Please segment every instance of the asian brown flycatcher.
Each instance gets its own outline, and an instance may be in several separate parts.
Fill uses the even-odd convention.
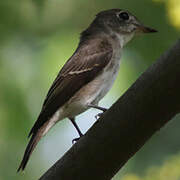
[[[83,112],[92,107],[105,111],[106,109],[98,106],[99,101],[103,98],[110,89],[118,73],[122,51],[127,42],[131,40],[136,34],[156,32],[154,29],[147,27],[140,23],[136,17],[127,11],[119,9],[112,9],[103,11],[97,14],[94,20],[86,30],[81,33],[80,41],[76,50],[62,68],[49,90],[38,118],[31,130],[29,134],[30,140],[25,151],[23,159],[17,171],[24,170],[24,169],[32,152],[41,138],[59,121],[65,118],[69,118],[77,130],[80,136],[83,136],[75,121],[75,116]]]

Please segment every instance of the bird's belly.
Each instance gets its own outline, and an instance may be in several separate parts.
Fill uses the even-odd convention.
[[[116,58],[115,57],[113,62],[112,60],[103,71],[93,80],[79,90],[64,106],[60,108],[64,115],[62,116],[65,117],[73,117],[85,111],[89,108],[88,106],[89,104],[93,104],[97,105],[100,100],[105,96],[112,86],[117,76],[120,65],[120,57]]]
[[[61,109],[62,110],[63,108],[63,112],[66,112],[66,117],[72,117],[76,116],[81,113],[82,113],[88,109],[89,108],[88,105],[91,104],[98,104],[99,101],[105,96],[112,86],[115,79],[117,75],[117,72],[114,72],[110,71],[105,73],[104,73],[96,78],[78,91],[70,100],[70,101],[65,104]]]
[[[95,79],[90,82],[84,87],[79,90],[75,95],[71,102],[73,101],[76,103],[80,104],[87,109],[89,103],[90,104],[98,104],[99,101],[105,96],[112,86],[117,76],[120,65],[120,61],[119,58],[117,59],[115,59],[105,68],[104,69]]]

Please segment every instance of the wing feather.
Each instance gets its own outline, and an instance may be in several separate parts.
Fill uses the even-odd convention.
[[[86,44],[82,47],[77,50],[74,54],[66,63],[59,73],[48,92],[47,96],[45,100],[40,114],[37,120],[31,130],[29,136],[36,133],[41,126],[52,117],[53,114],[73,96],[80,88],[95,78],[103,69],[109,62],[112,56],[112,48],[110,44],[106,41],[101,41],[94,43],[89,43],[92,45],[90,46]]]

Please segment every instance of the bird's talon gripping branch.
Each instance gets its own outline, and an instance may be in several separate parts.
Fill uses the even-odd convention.
[[[75,144],[81,137],[77,138],[75,138],[72,140],[72,144]]]
[[[103,112],[104,113],[99,113],[95,115],[96,120],[98,121],[98,119],[105,113]]]

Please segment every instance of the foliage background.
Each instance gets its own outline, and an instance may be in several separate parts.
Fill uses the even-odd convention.
[[[157,29],[159,33],[140,36],[127,45],[124,50],[123,59],[120,72],[115,84],[109,94],[102,100],[101,105],[108,107],[119,97],[124,93],[127,89],[149,65],[174,43],[179,36],[180,30],[180,0],[138,0],[134,1],[130,0],[98,0],[37,0],[1,0],[0,3],[0,148],[0,180],[20,179],[37,179],[71,147],[71,140],[77,136],[76,132],[69,121],[63,121],[59,123],[41,140],[33,154],[24,173],[17,174],[16,171],[22,157],[26,145],[28,141],[26,137],[37,117],[44,99],[49,87],[60,69],[67,59],[71,56],[77,45],[80,32],[88,26],[98,11],[113,8],[118,8],[127,9],[137,16],[144,24],[151,26]],[[180,157],[179,153],[180,141],[179,142],[180,135],[179,131],[180,125],[179,117],[177,117],[157,133],[150,140],[124,167],[113,179],[116,180],[150,180],[164,180],[168,179],[176,180],[180,179]],[[89,110],[78,117],[78,123],[84,133],[95,121],[94,115],[99,112],[95,110]]]

